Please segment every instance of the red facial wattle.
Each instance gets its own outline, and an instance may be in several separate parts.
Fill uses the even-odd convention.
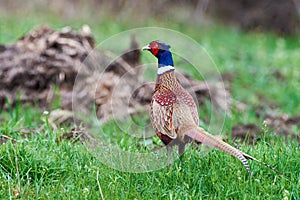
[[[154,41],[152,42],[151,42],[149,46],[151,48],[151,52],[155,57],[157,55],[160,49],[160,44]]]
[[[158,54],[159,50],[158,48],[151,48],[151,53],[155,56]]]

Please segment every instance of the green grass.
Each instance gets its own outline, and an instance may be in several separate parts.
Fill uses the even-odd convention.
[[[233,99],[247,104],[248,108],[244,111],[234,111],[231,117],[227,117],[224,126],[224,132],[229,133],[234,125],[241,123],[255,123],[263,129],[265,133],[255,146],[241,145],[240,149],[255,157],[272,165],[285,174],[289,180],[273,173],[272,171],[257,163],[250,161],[253,177],[249,178],[246,171],[238,160],[218,150],[212,150],[207,156],[202,156],[197,149],[188,148],[182,160],[176,159],[170,170],[164,168],[160,170],[144,173],[132,173],[115,170],[102,163],[82,145],[78,143],[73,144],[69,141],[56,142],[62,134],[71,130],[72,126],[64,126],[54,130],[49,125],[43,111],[35,106],[21,104],[0,113],[0,133],[13,138],[15,142],[8,141],[0,147],[0,199],[10,199],[17,191],[21,191],[17,198],[24,199],[101,199],[100,187],[105,199],[300,199],[300,152],[297,142],[274,136],[273,131],[263,126],[263,119],[255,116],[256,109],[271,110],[270,105],[275,106],[276,112],[293,115],[300,112],[300,88],[299,69],[300,59],[299,38],[280,38],[270,33],[244,33],[234,28],[211,25],[204,27],[181,23],[168,23],[167,27],[180,31],[192,37],[205,47],[214,60],[220,71],[233,74],[233,80],[230,86]],[[88,21],[81,19],[61,21],[57,16],[24,16],[5,16],[0,23],[0,43],[8,44],[13,42],[24,33],[40,24],[47,23],[57,28],[67,25],[77,28]],[[106,134],[106,140],[118,146],[122,149],[134,152],[139,151],[149,152],[155,147],[162,145],[160,141],[154,135],[150,144],[146,144],[143,140],[130,137],[113,122],[102,127]],[[89,20],[89,24],[99,42],[118,32],[123,31],[134,26],[130,24],[116,25],[110,21]],[[209,101],[200,110],[201,121],[208,121],[210,116]],[[146,114],[136,118],[137,123],[144,125],[148,123],[149,118]],[[145,26],[166,26],[163,22],[149,21],[145,22]],[[277,70],[282,74],[284,79],[280,80],[272,74]],[[143,53],[143,61],[153,59]],[[300,127],[294,126],[294,132],[299,133]],[[198,79],[202,78],[191,72],[191,75]],[[30,128],[31,132],[27,133],[25,128]]]
[[[14,190],[21,191],[20,199],[100,199],[99,187],[101,187],[104,196],[108,199],[159,199],[163,198],[174,199],[282,199],[286,193],[291,200],[299,198],[300,185],[299,172],[300,165],[298,143],[289,141],[285,142],[280,138],[268,137],[262,139],[256,146],[250,147],[246,145],[242,145],[241,149],[250,154],[275,166],[287,176],[289,180],[275,174],[265,167],[254,162],[250,162],[253,173],[252,179],[249,178],[246,171],[238,160],[217,150],[213,150],[207,156],[201,157],[197,149],[189,148],[181,162],[177,159],[169,171],[165,168],[158,171],[143,173],[131,173],[114,170],[103,164],[91,154],[87,150],[83,144],[73,144],[69,141],[56,142],[57,138],[66,130],[54,130],[45,123],[43,131],[36,130],[32,136],[25,138],[16,133],[19,127],[28,126],[27,119],[32,117],[33,113],[23,115],[22,119],[13,119],[9,122],[13,128],[4,127],[4,133],[13,137],[18,141],[14,144],[8,142],[0,147],[1,163],[0,167],[1,177],[0,181],[1,199],[7,199],[12,195]],[[115,127],[106,127],[106,132],[115,132]],[[133,146],[132,151],[138,150],[138,146]],[[16,108],[11,115],[16,115]],[[45,116],[40,116],[42,121]]]

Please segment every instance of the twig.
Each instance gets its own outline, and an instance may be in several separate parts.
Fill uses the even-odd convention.
[[[9,195],[9,199],[12,200],[11,189],[10,180],[10,176],[8,172],[8,180],[7,178],[8,182],[8,189]]]
[[[13,138],[3,134],[2,133],[1,137],[7,139],[8,140],[10,140],[14,142],[18,141]]]
[[[96,178],[99,190],[101,197],[102,200],[105,200],[104,196],[102,192],[101,186],[99,180],[99,171],[97,171],[97,173]]]

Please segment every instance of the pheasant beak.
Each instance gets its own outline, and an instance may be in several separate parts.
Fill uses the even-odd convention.
[[[143,48],[142,46],[142,50],[150,50],[152,49],[148,46],[144,46]]]

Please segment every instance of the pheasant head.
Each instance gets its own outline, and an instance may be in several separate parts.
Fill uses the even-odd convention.
[[[172,54],[170,51],[170,45],[158,40],[154,41],[153,41],[148,45],[142,48],[142,50],[147,50],[151,52],[158,60],[158,75],[161,75],[167,72],[173,71],[175,70],[173,62]]]

